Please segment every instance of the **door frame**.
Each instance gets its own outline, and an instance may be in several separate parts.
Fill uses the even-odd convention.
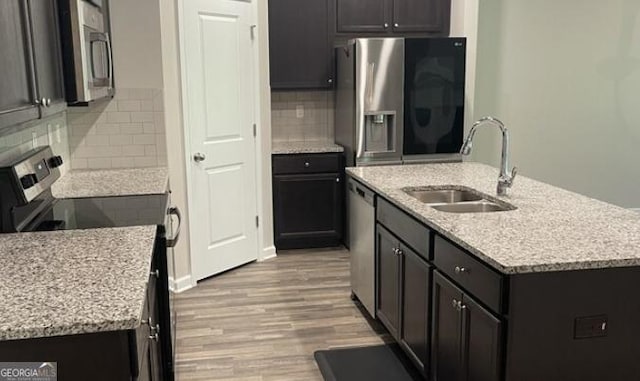
[[[251,24],[256,26],[253,32],[253,86],[255,94],[253,104],[253,119],[256,126],[256,134],[254,138],[255,160],[255,171],[254,175],[256,187],[256,213],[260,221],[257,231],[257,240],[255,250],[257,260],[263,259],[261,255],[261,245],[264,235],[263,200],[264,192],[260,175],[265,165],[263,161],[263,151],[261,142],[263,138],[260,120],[261,110],[260,75],[260,66],[261,58],[259,54],[260,46],[259,42],[258,11],[258,0],[231,0],[251,4]],[[186,58],[184,28],[185,23],[184,12],[184,5],[188,0],[176,0],[177,6],[177,31],[179,48],[181,104],[184,145],[184,163],[185,169],[188,210],[194,210],[193,195],[192,151],[191,136],[189,128],[189,112],[188,108],[189,102],[186,81]],[[189,253],[189,275],[191,287],[197,287],[197,280],[194,276],[193,267],[197,255],[197,251],[193,243],[195,234],[194,229],[189,229],[190,248]],[[189,226],[195,225],[189,212],[187,217]]]

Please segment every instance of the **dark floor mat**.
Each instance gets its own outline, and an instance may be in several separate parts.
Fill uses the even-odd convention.
[[[316,351],[314,356],[325,381],[417,381],[422,379],[418,373],[396,344],[384,345]]]

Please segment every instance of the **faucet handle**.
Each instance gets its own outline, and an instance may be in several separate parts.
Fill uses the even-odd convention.
[[[511,171],[510,179],[510,183],[512,184],[516,176],[518,171],[517,167],[514,166]]]

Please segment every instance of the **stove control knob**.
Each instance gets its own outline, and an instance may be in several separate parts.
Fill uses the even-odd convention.
[[[50,158],[48,162],[49,167],[53,169],[54,168],[60,167],[63,163],[63,160],[61,156],[54,156]]]
[[[23,187],[24,190],[28,189],[32,187],[39,182],[35,174],[28,174],[20,178],[21,183]]]

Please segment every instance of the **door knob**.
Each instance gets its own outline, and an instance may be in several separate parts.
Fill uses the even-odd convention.
[[[195,162],[201,162],[205,160],[206,158],[206,156],[202,153],[197,153],[193,155],[193,158]]]

